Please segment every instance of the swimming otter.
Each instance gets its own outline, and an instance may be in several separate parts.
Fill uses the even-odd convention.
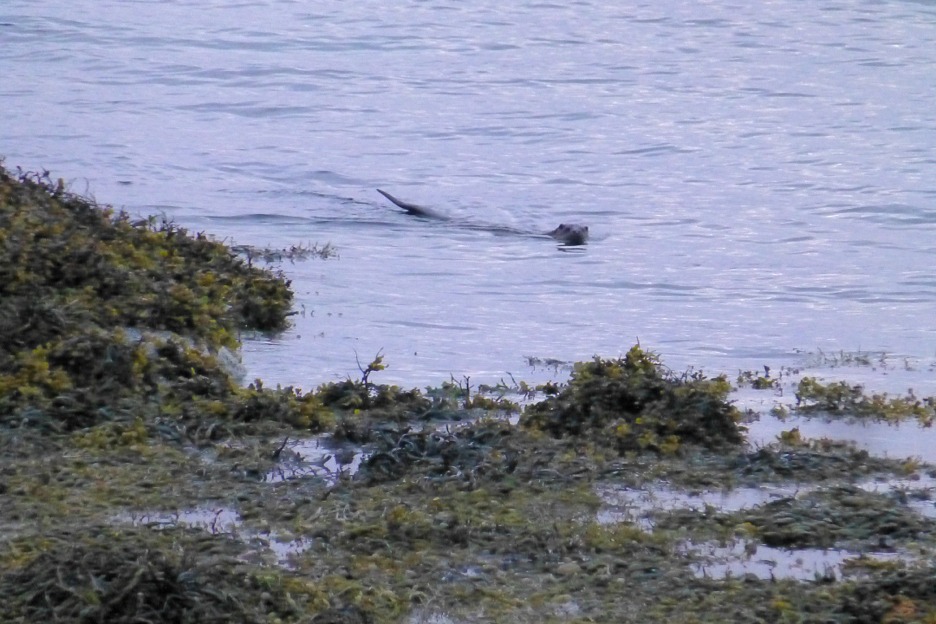
[[[568,246],[577,246],[586,244],[589,234],[588,226],[579,224],[571,224],[561,223],[557,228],[544,234]],[[391,202],[404,210],[408,214],[420,217],[441,220],[451,220],[447,216],[425,207],[403,201],[380,189],[375,189]],[[495,231],[522,234],[530,233],[506,227],[490,228]]]

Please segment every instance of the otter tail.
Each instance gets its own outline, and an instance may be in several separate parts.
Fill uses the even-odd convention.
[[[443,219],[443,216],[428,208],[405,202],[380,189],[375,189],[391,202],[411,215],[428,218]]]

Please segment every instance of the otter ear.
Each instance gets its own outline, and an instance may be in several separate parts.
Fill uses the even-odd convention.
[[[589,227],[587,226],[585,226],[584,229],[587,233],[589,231]]]
[[[564,223],[560,223],[557,229],[558,230],[564,230],[566,229],[566,225]]]

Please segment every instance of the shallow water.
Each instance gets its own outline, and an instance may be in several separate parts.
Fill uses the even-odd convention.
[[[797,411],[796,387],[804,377],[812,377],[829,382],[845,379],[852,385],[861,385],[865,395],[884,394],[889,399],[902,399],[912,404],[911,394],[914,398],[936,396],[936,376],[931,362],[925,365],[905,359],[894,359],[878,354],[841,354],[813,354],[804,358],[802,366],[794,370],[787,369],[774,373],[775,387],[770,389],[758,390],[742,385],[729,396],[735,407],[751,415],[744,424],[748,444],[756,448],[778,441],[782,433],[797,429],[803,438],[815,440],[824,439],[853,442],[857,447],[874,455],[902,459],[909,459],[936,465],[936,428],[911,418],[896,423],[820,413],[805,414]],[[867,363],[846,364],[857,360]]]
[[[264,481],[270,483],[309,477],[322,478],[328,485],[332,485],[344,476],[350,478],[357,472],[367,455],[362,449],[348,445],[336,448],[334,444],[329,444],[329,436],[317,436],[288,442],[283,449],[288,453],[292,454],[295,460],[292,465],[277,468],[265,475]]]
[[[842,441],[854,441],[857,447],[877,456],[896,458],[912,458],[932,464],[936,462],[936,430],[919,426],[911,422],[898,425],[878,422],[832,420],[820,417],[807,418],[795,417],[779,420],[764,416],[756,426],[749,426],[748,440],[753,444],[762,446],[776,441],[781,432],[797,428],[801,436],[810,439],[828,439]]]
[[[216,507],[214,508],[197,508],[180,510],[174,513],[153,511],[145,512],[127,512],[113,519],[115,523],[128,523],[134,526],[148,526],[159,529],[182,527],[200,528],[213,534],[230,535],[256,547],[253,554],[263,554],[267,549],[271,551],[280,565],[289,567],[289,558],[310,548],[310,541],[302,538],[292,539],[284,538],[274,531],[260,532],[244,527],[243,520],[237,511],[228,507]]]
[[[243,352],[249,378],[305,387],[358,372],[381,349],[390,367],[375,380],[418,387],[468,375],[474,382],[494,383],[509,372],[533,382],[558,376],[551,368],[528,368],[525,356],[574,360],[622,354],[638,339],[676,369],[694,365],[710,371],[801,364],[800,351],[879,350],[924,360],[936,356],[936,259],[933,166],[936,161],[936,5],[930,2],[721,3],[576,3],[464,4],[440,0],[390,8],[368,2],[330,5],[326,13],[308,4],[272,2],[8,2],[0,6],[0,90],[6,117],[0,147],[9,167],[46,168],[102,200],[141,214],[162,212],[186,226],[257,246],[331,241],[341,259],[284,266],[298,293],[296,327],[282,336],[248,341]],[[595,235],[583,253],[562,253],[551,241],[425,222],[400,214],[373,190],[378,187],[460,218],[541,233],[562,221],[587,222]]]
[[[606,506],[597,513],[597,521],[604,524],[623,522],[630,522],[647,531],[652,531],[655,525],[652,515],[654,511],[678,509],[689,509],[703,511],[710,507],[725,512],[732,512],[765,504],[773,500],[796,495],[802,489],[793,484],[786,486],[765,486],[738,488],[724,491],[696,491],[690,492],[673,489],[665,486],[638,490],[629,488],[608,486],[600,488],[597,493]]]
[[[835,578],[842,578],[846,562],[862,558],[874,562],[894,561],[900,558],[901,554],[890,552],[881,552],[861,554],[841,549],[825,549],[807,548],[792,550],[775,548],[742,540],[729,545],[721,545],[712,543],[687,545],[685,549],[694,551],[708,560],[704,563],[693,564],[693,570],[697,576],[717,579],[753,575],[761,579],[793,579],[811,581],[831,575]]]
[[[880,552],[860,552],[839,548],[776,548],[751,540],[737,538],[726,542],[699,542],[688,540],[680,545],[680,551],[702,559],[691,566],[697,576],[714,578],[739,577],[751,574],[762,579],[787,579],[810,580],[824,576],[842,577],[850,560],[866,558],[876,561],[900,560],[918,562],[922,559],[920,553],[889,550]],[[724,514],[761,506],[781,498],[795,498],[815,491],[820,485],[791,482],[784,484],[743,487],[722,491],[713,490],[683,491],[663,485],[647,485],[643,490],[605,484],[595,491],[604,504],[595,517],[600,524],[631,523],[646,531],[653,531],[655,527],[654,513],[678,510],[693,510],[703,513],[713,510]],[[906,478],[882,478],[859,481],[855,485],[867,491],[884,494],[903,493],[906,506],[927,518],[936,518],[933,496],[936,479],[926,473],[918,472]]]

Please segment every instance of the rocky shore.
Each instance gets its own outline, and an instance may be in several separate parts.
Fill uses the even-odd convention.
[[[931,512],[935,468],[919,461],[876,457],[845,443],[805,438],[793,427],[764,447],[747,444],[745,424],[752,417],[728,400],[737,384],[769,393],[775,382],[768,375],[745,373],[736,380],[668,370],[658,355],[638,345],[622,357],[577,363],[566,385],[475,389],[448,381],[425,391],[378,384],[384,361],[380,354],[345,381],[320,384],[314,391],[241,384],[232,372],[242,330],[277,332],[288,326],[293,298],[285,275],[256,266],[261,251],[244,252],[160,219],[137,220],[70,191],[47,173],[11,172],[0,165],[0,622],[472,623],[477,622],[936,622],[936,520]],[[886,399],[863,395],[862,388],[804,380],[792,411],[835,418],[908,419],[927,427],[934,415],[934,399]],[[293,248],[310,262],[328,251]]]

